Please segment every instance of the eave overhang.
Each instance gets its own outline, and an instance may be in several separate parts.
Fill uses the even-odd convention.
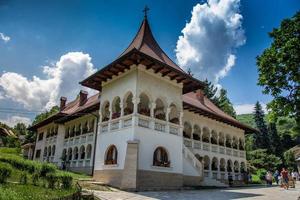
[[[108,65],[98,71],[84,80],[79,83],[82,85],[100,91],[102,90],[102,82],[105,82],[110,79],[115,75],[116,77],[120,73],[124,73],[126,69],[130,69],[130,66],[134,64],[137,66],[140,66],[139,63],[145,66],[147,70],[152,69],[156,73],[161,73],[163,77],[168,76],[172,80],[176,80],[177,83],[183,83],[183,94],[193,91],[197,89],[203,89],[204,83],[184,72],[166,64],[138,50],[134,48],[134,49],[123,55]]]
[[[243,130],[247,133],[259,132],[258,130],[249,126],[243,124],[237,121],[225,118],[215,113],[207,111],[185,102],[183,102],[183,107],[184,109],[197,114],[208,117],[209,118],[219,121],[220,121],[227,124]]]

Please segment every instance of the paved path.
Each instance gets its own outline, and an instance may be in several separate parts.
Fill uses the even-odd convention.
[[[178,191],[167,191],[147,192],[143,192],[133,193],[121,191],[108,192],[100,191],[95,191],[94,194],[102,200],[195,200],[199,199],[206,200],[299,200],[297,199],[300,195],[300,183],[298,183],[295,188],[290,188],[288,191],[278,187],[247,187],[241,188],[219,189],[204,189],[200,190]]]

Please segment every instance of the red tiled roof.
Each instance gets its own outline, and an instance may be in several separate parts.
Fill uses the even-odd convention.
[[[98,93],[88,98],[87,99],[81,106],[79,103],[79,97],[77,97],[74,101],[67,103],[64,109],[57,113],[52,115],[46,119],[28,128],[28,130],[36,130],[36,129],[54,121],[65,119],[69,119],[69,117],[77,117],[87,113],[85,110],[89,110],[90,108],[97,109],[99,109],[98,108],[100,104],[100,98],[99,100],[100,93]]]
[[[77,113],[90,107],[97,104],[100,104],[100,98],[99,100],[100,93],[98,93],[88,98],[87,99],[84,103],[84,104],[80,106],[79,103],[79,96],[73,101],[68,103],[65,107],[61,112],[62,113],[69,115],[71,115],[75,113]]]
[[[147,19],[148,18],[144,18],[144,19],[139,29],[139,30],[133,40],[127,48],[120,56],[120,57],[124,55],[134,49],[136,49],[141,52],[154,58],[157,60],[170,66],[185,73],[178,65],[174,63],[160,47],[158,43],[156,41],[153,35]]]
[[[186,108],[191,107],[193,111],[194,109],[199,110],[199,114],[205,115],[206,116],[231,125],[242,129],[248,132],[257,132],[257,130],[241,123],[237,120],[224,112],[214,104],[205,96],[203,96],[203,102],[200,101],[197,96],[196,92],[189,92],[191,93],[184,94],[183,97],[183,104],[184,102]]]

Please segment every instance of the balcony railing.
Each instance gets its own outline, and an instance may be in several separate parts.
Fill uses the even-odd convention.
[[[121,129],[121,128],[125,128],[130,127],[134,125],[133,122],[137,126],[141,127],[155,130],[160,132],[169,133],[175,135],[179,135],[180,131],[180,126],[176,124],[162,120],[139,114],[135,115],[135,119],[137,120],[133,121],[133,114],[131,114],[108,121],[102,122],[100,126],[101,126],[100,130],[101,133],[105,133]]]

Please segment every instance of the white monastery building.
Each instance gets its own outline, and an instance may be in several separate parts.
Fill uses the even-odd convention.
[[[202,92],[204,84],[191,76],[184,71],[171,60],[158,45],[153,36],[146,15],[137,34],[126,50],[114,61],[79,83],[100,92],[90,97],[85,91],[81,91],[75,100],[68,103],[66,97],[61,97],[60,111],[30,128],[38,133],[34,153],[34,159],[55,163],[60,167],[70,170],[84,172],[93,175],[93,179],[122,189],[135,190],[168,189],[176,189],[186,186],[226,186],[229,178],[238,183],[242,180],[246,167],[245,149],[244,145],[246,132],[257,131],[243,124],[222,111],[209,100]]]

